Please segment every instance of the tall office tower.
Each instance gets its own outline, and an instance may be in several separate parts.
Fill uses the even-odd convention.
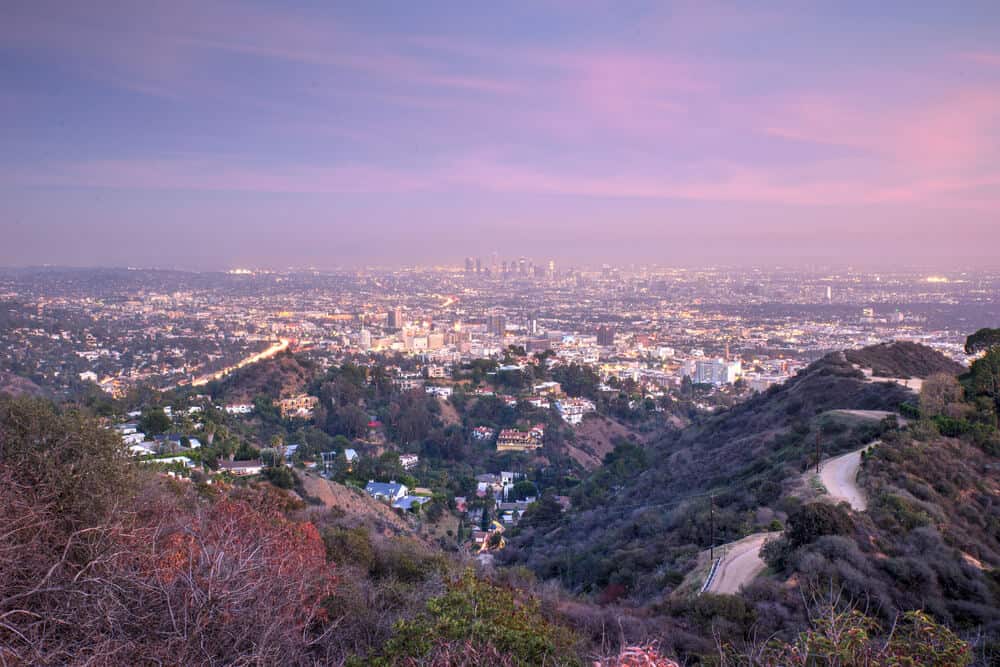
[[[492,254],[492,258],[491,267],[493,275],[499,274],[500,266],[499,261],[498,254],[495,250]]]
[[[554,280],[555,276],[555,264],[554,260],[550,259],[548,263],[548,274],[547,276],[549,280]]]
[[[610,279],[611,275],[611,267],[607,264],[602,264],[602,279]]]
[[[509,272],[509,266],[508,262],[504,261],[502,264],[502,274],[505,278]]]
[[[465,273],[471,273],[473,269],[473,257],[466,257],[465,262]]]
[[[371,333],[368,329],[362,328],[360,332],[359,341],[359,345],[362,350],[369,350],[371,347]]]
[[[490,333],[501,336],[506,332],[506,317],[502,314],[494,313],[489,316],[488,327]]]
[[[827,303],[832,303],[832,288],[831,286],[827,286],[826,291],[826,297]]]
[[[526,275],[527,271],[527,264],[526,260],[523,256],[518,259],[518,273],[522,276]]]
[[[402,311],[398,306],[388,312],[387,323],[387,328],[394,330],[399,330],[404,326]]]
[[[527,332],[531,335],[537,334],[538,328],[537,320],[536,315],[532,314],[527,317]]]
[[[475,261],[475,271],[478,275],[482,273],[482,264],[481,259],[477,257]]]
[[[606,325],[602,325],[598,328],[597,335],[597,345],[604,347],[609,347],[614,345],[615,331],[614,327]]]

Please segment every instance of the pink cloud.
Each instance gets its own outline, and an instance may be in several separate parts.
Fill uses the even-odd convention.
[[[968,61],[992,67],[1000,67],[1000,53],[983,51],[975,51],[973,52],[966,52],[961,54],[961,58]]]
[[[818,206],[916,204],[965,209],[1000,211],[1000,196],[983,194],[1000,187],[1000,173],[972,179],[931,179],[895,182],[850,178],[832,173],[801,174],[735,164],[704,164],[701,175],[636,172],[604,174],[542,168],[500,161],[488,156],[472,156],[414,170],[359,165],[270,167],[240,164],[221,158],[185,158],[154,160],[98,160],[49,166],[42,171],[9,173],[8,181],[27,187],[86,187],[147,190],[228,191],[270,193],[345,193],[360,194],[434,192],[482,192],[555,195],[604,198],[764,203]]]
[[[980,159],[997,151],[996,130],[1000,129],[1000,92],[994,88],[972,87],[963,89],[945,88],[930,92],[936,99],[912,100],[888,100],[881,98],[874,102],[868,95],[846,96],[817,95],[795,96],[770,108],[764,105],[760,112],[764,131],[773,136],[818,144],[855,149],[861,153],[905,162],[908,168],[958,168],[975,166]]]

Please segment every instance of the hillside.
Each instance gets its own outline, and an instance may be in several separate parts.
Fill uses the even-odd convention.
[[[905,609],[923,608],[939,621],[964,632],[981,632],[995,639],[1000,633],[1000,518],[997,459],[970,442],[919,432],[891,432],[863,458],[859,482],[869,501],[866,512],[849,512],[844,505],[829,508],[826,513],[810,512],[808,504],[791,520],[786,536],[766,548],[763,553],[774,576],[810,589],[834,581],[846,598],[866,601],[887,623]],[[776,600],[774,583],[761,580],[748,587],[747,596],[769,598],[792,614],[793,606]]]
[[[221,380],[210,383],[208,387],[210,394],[217,400],[229,403],[248,403],[258,396],[262,395],[275,399],[286,397],[302,392],[316,373],[310,363],[291,353],[286,352],[237,370]]]
[[[394,510],[385,503],[375,500],[361,490],[353,489],[338,483],[327,480],[315,474],[302,472],[300,476],[306,494],[321,503],[313,507],[315,511],[333,511],[341,519],[340,523],[351,527],[364,526],[369,529],[387,535],[408,535],[412,533],[410,525]]]
[[[574,430],[574,439],[566,441],[565,445],[568,456],[585,469],[591,470],[600,466],[604,457],[614,449],[615,441],[628,440],[641,442],[643,438],[633,430],[613,419],[594,414],[585,419]]]
[[[0,393],[5,393],[14,396],[20,396],[24,395],[38,397],[45,395],[44,390],[29,379],[4,371],[0,371]]]
[[[786,511],[785,492],[795,486],[803,469],[813,461],[816,434],[820,434],[824,456],[845,452],[875,438],[885,426],[864,419],[852,427],[835,424],[825,413],[836,409],[895,410],[910,394],[900,386],[870,383],[839,353],[833,353],[809,366],[792,379],[725,412],[706,419],[675,434],[669,434],[645,448],[618,447],[605,464],[573,490],[574,511],[557,523],[527,526],[512,542],[509,560],[526,564],[543,578],[558,578],[574,591],[596,593],[615,587],[647,601],[667,594],[695,564],[697,553],[710,542],[710,493],[714,493],[715,542],[727,542],[766,528]]]
[[[913,378],[926,378],[936,373],[945,373],[958,376],[967,370],[963,365],[924,345],[905,341],[894,341],[845,352],[847,360],[862,368],[871,369],[873,376],[879,377],[908,379]]]
[[[911,393],[896,384],[869,382],[844,354],[833,353],[814,363],[787,383],[644,448],[621,444],[573,491],[574,509],[564,515],[528,516],[510,543],[508,562],[526,564],[543,579],[555,579],[587,600],[651,614],[665,631],[661,640],[675,656],[697,663],[714,649],[713,635],[738,643],[762,636],[789,638],[827,603],[866,610],[882,628],[892,627],[909,610],[920,609],[973,642],[975,664],[994,664],[1000,655],[1000,460],[1000,440],[991,413],[968,396],[963,418],[907,421],[880,417],[883,410],[894,411]],[[847,485],[859,494],[857,502],[835,504],[808,470],[815,462],[815,447],[830,466],[873,440],[876,444],[852,463]],[[948,366],[929,348],[903,346],[902,351],[874,352],[897,360],[891,371],[936,372]],[[708,546],[728,544],[711,594],[695,595],[711,569]]]

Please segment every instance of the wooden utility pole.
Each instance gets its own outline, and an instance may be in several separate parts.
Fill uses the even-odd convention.
[[[710,495],[710,559],[714,562],[714,544],[715,540],[714,535],[714,495]]]
[[[817,430],[816,437],[816,474],[819,475],[820,473],[820,457],[821,453],[820,438],[820,434]]]

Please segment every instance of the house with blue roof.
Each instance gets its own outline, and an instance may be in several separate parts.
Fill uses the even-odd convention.
[[[380,483],[372,480],[365,486],[365,491],[371,496],[376,499],[385,501],[391,504],[396,502],[407,495],[408,489],[406,485],[392,481],[388,483]]]

